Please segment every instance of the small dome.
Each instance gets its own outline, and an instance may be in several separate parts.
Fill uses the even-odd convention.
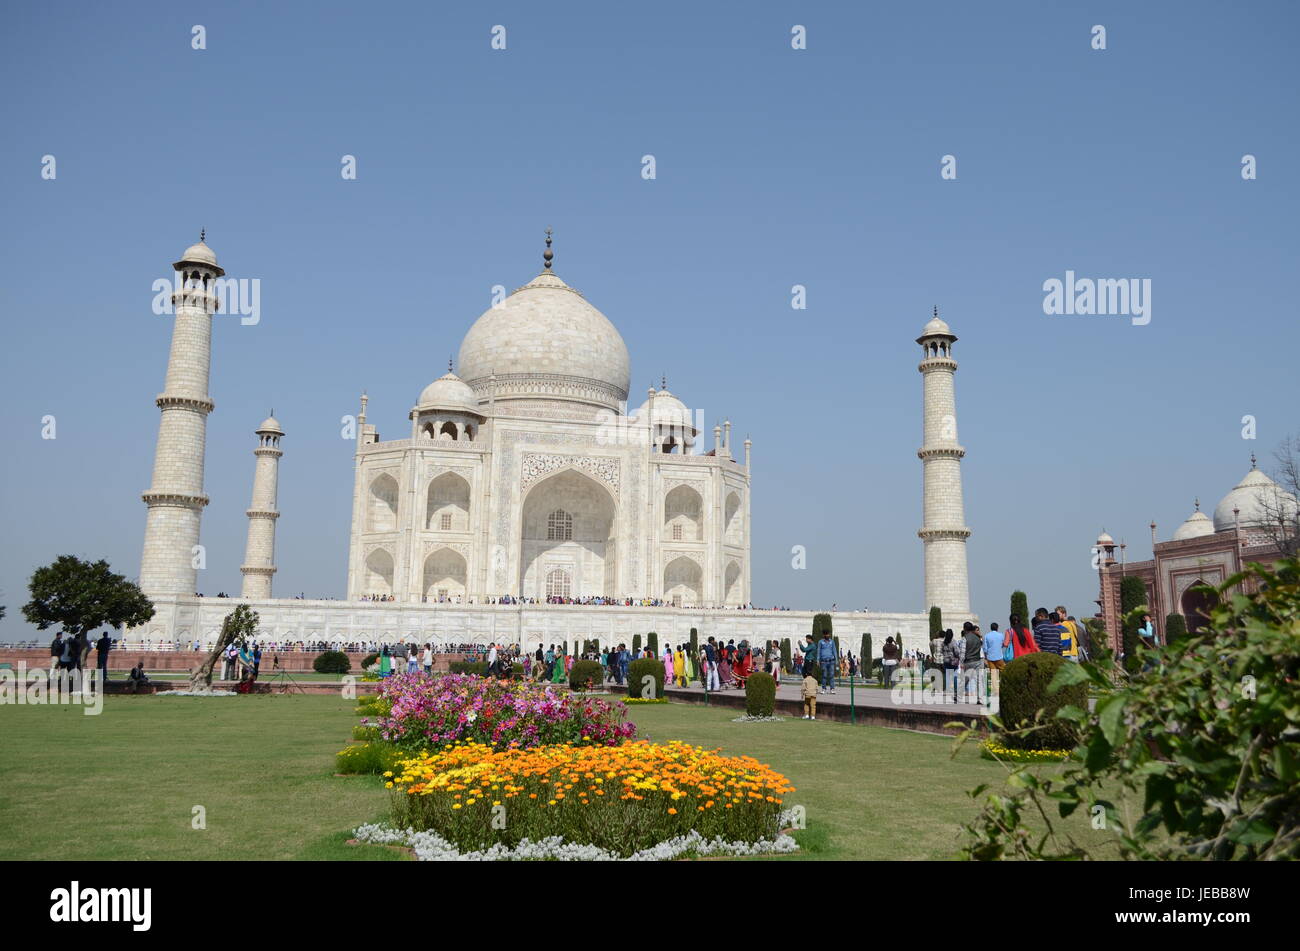
[[[1260,525],[1278,516],[1279,510],[1290,512],[1293,518],[1298,504],[1294,496],[1286,492],[1271,478],[1253,466],[1245,477],[1219,502],[1214,511],[1213,524],[1215,531],[1232,530],[1237,523],[1243,527]],[[1234,517],[1234,509],[1240,510]]]
[[[180,260],[184,262],[201,263],[217,267],[217,259],[215,254],[204,242],[200,241],[186,249]]]
[[[694,435],[698,430],[694,427],[692,411],[678,398],[666,389],[655,391],[653,399],[654,403],[653,423],[657,426],[665,426],[678,427]],[[649,414],[650,399],[647,399],[632,415],[639,422],[647,421]]]
[[[449,371],[426,387],[420,395],[417,406],[418,410],[437,409],[481,415],[477,400],[471,388],[454,373]]]
[[[1198,509],[1182,523],[1173,535],[1171,540],[1177,541],[1214,534],[1214,524],[1206,514]]]
[[[1114,545],[1115,541],[1111,535],[1103,530],[1097,539],[1096,544],[1099,547],[1103,547],[1109,545]]]
[[[941,335],[946,335],[951,333],[949,325],[939,317],[935,316],[924,327],[922,336]]]
[[[255,432],[260,433],[269,433],[283,435],[283,430],[273,415],[267,417],[260,425]]]

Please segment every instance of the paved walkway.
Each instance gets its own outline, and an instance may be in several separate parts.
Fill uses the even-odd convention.
[[[849,706],[851,701],[858,709],[866,707],[910,709],[919,709],[968,716],[977,715],[988,716],[989,707],[972,703],[953,703],[951,695],[943,699],[919,688],[902,690],[900,703],[895,700],[894,691],[857,682],[852,690],[847,682],[840,682],[834,694],[819,694],[817,700],[819,709],[824,705]],[[777,699],[797,701],[803,700],[800,682],[785,679],[778,686]],[[667,688],[668,695],[679,694],[702,695],[702,684],[692,683],[688,688],[672,687]],[[720,697],[744,697],[744,691],[739,689],[717,691]]]

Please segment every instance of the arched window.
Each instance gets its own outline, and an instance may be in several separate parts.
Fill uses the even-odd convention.
[[[457,440],[457,428],[455,423],[448,421],[443,424],[439,432],[439,438],[445,436],[453,441]]]
[[[548,515],[547,530],[547,540],[573,540],[573,520],[571,514],[562,510],[555,510]]]
[[[567,598],[571,596],[571,576],[568,570],[560,568],[555,568],[548,571],[546,578],[546,594],[547,598],[556,597]]]

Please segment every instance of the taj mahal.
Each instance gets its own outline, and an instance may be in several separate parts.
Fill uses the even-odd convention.
[[[715,420],[712,428],[661,380],[639,399],[631,394],[631,357],[616,326],[556,272],[549,229],[540,273],[508,295],[502,295],[467,329],[454,364],[420,391],[395,439],[383,439],[365,394],[355,421],[355,461],[345,600],[274,599],[278,472],[287,435],[273,413],[255,429],[253,480],[241,596],[230,600],[197,596],[207,415],[215,408],[209,393],[212,323],[224,270],[203,238],[173,264],[180,277],[172,297],[174,320],[151,487],[142,495],[147,511],[139,585],[157,609],[152,621],[125,634],[127,643],[214,641],[224,616],[240,601],[259,613],[262,636],[282,642],[548,643],[585,637],[614,644],[653,630],[671,641],[685,640],[690,629],[726,639],[800,638],[810,630],[812,611],[757,611],[751,584],[751,439],[735,447],[730,419]],[[856,636],[901,633],[918,647],[928,635],[928,607],[941,606],[948,627],[970,617],[966,540],[954,391],[953,335],[936,310],[920,334],[923,426],[921,500],[926,603],[905,612],[835,612],[835,631],[856,649]]]

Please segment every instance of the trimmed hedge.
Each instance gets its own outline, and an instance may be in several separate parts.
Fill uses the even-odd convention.
[[[475,662],[471,661],[452,661],[449,666],[450,673],[456,674],[480,676],[486,676],[487,672],[488,664],[484,661]]]
[[[569,685],[572,690],[600,689],[604,683],[604,669],[598,661],[586,660],[576,660],[569,671]]]
[[[1007,748],[1034,750],[1071,750],[1075,743],[1070,723],[1054,719],[1056,712],[1069,704],[1087,710],[1087,685],[1082,683],[1067,686],[1049,695],[1047,688],[1063,664],[1069,663],[1061,655],[1039,652],[1024,655],[1014,660],[1002,670],[1000,682],[1000,718],[1007,729],[1013,730],[1033,722],[1038,711],[1042,710],[1042,725],[1028,734],[998,737]]]
[[[787,673],[793,673],[793,656],[791,642],[790,638],[785,638],[781,639],[782,665],[783,670]]]
[[[313,668],[317,673],[338,674],[347,674],[351,668],[350,660],[345,653],[338,651],[324,651],[313,660]]]
[[[863,677],[868,676],[873,667],[872,649],[873,649],[872,635],[869,632],[863,635],[862,642],[860,662]]]
[[[1188,633],[1185,616],[1180,613],[1172,613],[1167,616],[1165,623],[1165,643],[1171,645],[1187,637]]]
[[[763,717],[769,717],[774,716],[776,688],[776,681],[772,676],[762,671],[751,673],[746,681],[746,711],[748,716]]]
[[[1140,616],[1135,616],[1136,611],[1146,604],[1146,586],[1142,579],[1132,576],[1127,576],[1121,580],[1120,591],[1120,604],[1122,644],[1124,655],[1124,669],[1131,674],[1140,670],[1141,663],[1137,655],[1139,638],[1137,631],[1140,625]]]
[[[647,646],[653,656],[658,657],[660,653],[657,632],[652,631],[647,634]]]
[[[830,614],[822,612],[814,615],[812,622],[812,633],[816,641],[820,641],[824,632],[832,632],[832,619]]]
[[[1018,615],[1022,624],[1032,627],[1032,618],[1029,610],[1027,596],[1023,591],[1016,590],[1012,594],[1010,600],[1010,613]]]
[[[661,698],[665,696],[664,689],[664,670],[662,662],[647,658],[631,661],[628,669],[627,694],[629,698]],[[654,683],[652,696],[645,688],[647,684],[646,677],[653,677]]]
[[[638,658],[641,653],[642,639],[641,635],[639,633],[634,635],[632,642],[632,654],[634,659]]]
[[[944,630],[943,625],[941,609],[937,606],[932,606],[929,610],[929,630],[930,638],[933,639],[937,636],[942,636]]]

